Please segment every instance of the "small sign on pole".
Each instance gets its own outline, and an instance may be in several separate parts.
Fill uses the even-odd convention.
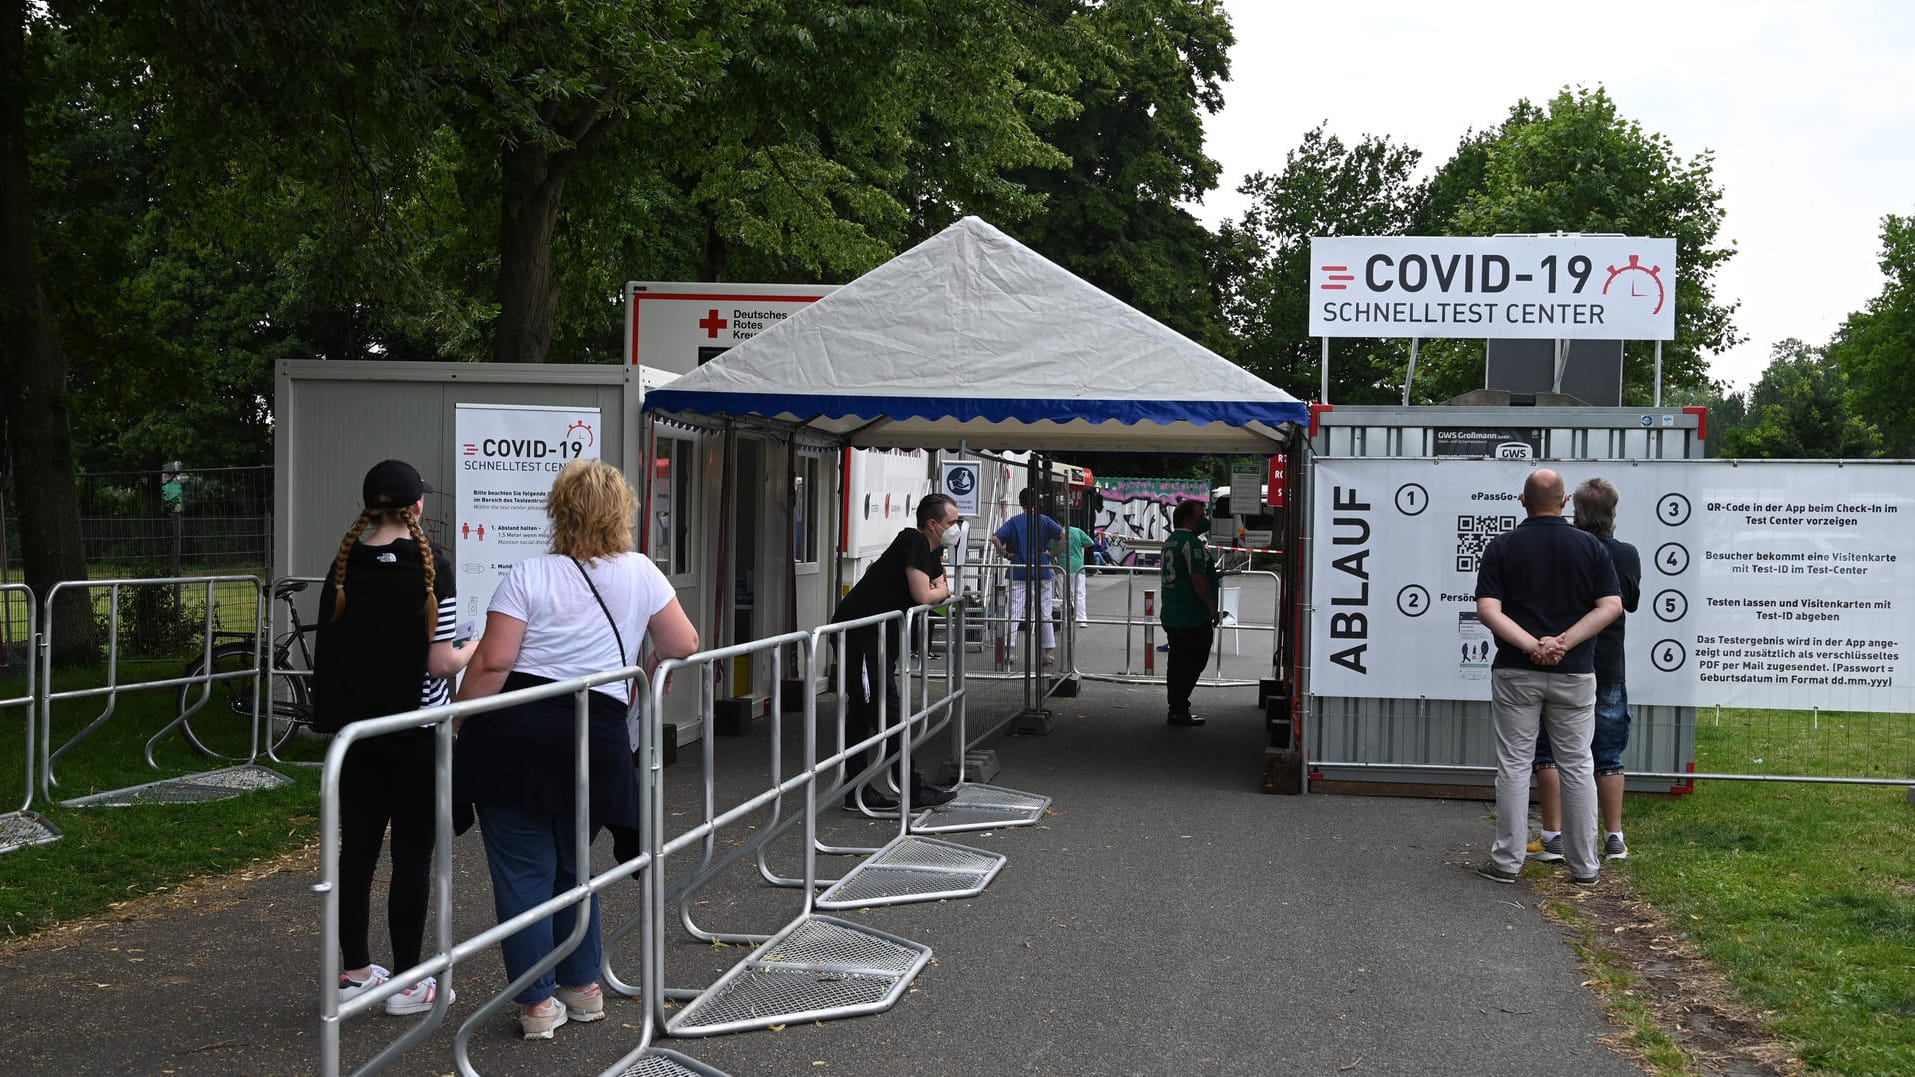
[[[974,460],[952,460],[943,462],[941,466],[941,490],[955,501],[961,514],[968,517],[977,517],[980,513],[979,495],[981,474],[981,462]]]

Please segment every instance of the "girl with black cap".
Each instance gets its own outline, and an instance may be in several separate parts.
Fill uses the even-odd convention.
[[[420,528],[424,494],[432,490],[409,463],[386,459],[367,472],[362,487],[364,510],[344,537],[322,587],[313,677],[316,730],[334,733],[350,722],[449,702],[449,680],[464,668],[473,651],[454,644],[455,577],[445,556],[432,547]],[[428,904],[434,833],[435,775],[432,732],[425,728],[358,741],[345,758],[340,779],[341,830],[339,927],[344,971],[338,989],[341,1003],[385,982],[392,974],[369,959],[371,889],[385,831],[390,823],[393,861],[387,916],[394,966],[402,971],[419,963]],[[429,1011],[438,997],[436,978],[429,976],[386,999],[386,1012],[401,1016]]]

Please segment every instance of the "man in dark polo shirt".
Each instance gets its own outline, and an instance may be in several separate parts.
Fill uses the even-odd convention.
[[[904,528],[840,602],[831,623],[840,623],[946,601],[951,593],[942,560],[942,550],[955,544],[961,515],[956,503],[947,495],[931,493],[921,500],[916,509],[917,528]],[[895,725],[906,717],[895,679],[901,642],[899,621],[847,630],[843,646],[847,700],[846,743],[861,741],[876,733],[881,698],[884,702],[888,723]],[[898,802],[860,784],[847,793],[845,807],[852,811],[893,812]],[[956,793],[926,784],[914,770],[910,776],[913,807],[930,807],[950,802]],[[867,767],[866,753],[856,752],[847,761],[848,771],[854,775]],[[879,662],[880,627],[884,628],[884,662]],[[885,758],[895,757],[895,750],[887,747]]]
[[[1623,612],[1619,581],[1610,556],[1596,536],[1573,528],[1561,515],[1568,499],[1560,475],[1542,468],[1530,474],[1520,498],[1528,517],[1514,530],[1494,538],[1483,554],[1476,593],[1478,618],[1497,638],[1497,653],[1492,666],[1492,710],[1498,754],[1496,833],[1487,860],[1477,866],[1478,875],[1504,884],[1516,880],[1525,860],[1531,767],[1540,723],[1555,748],[1564,815],[1563,848],[1575,884],[1592,887],[1599,881],[1596,834],[1596,803],[1591,744],[1595,698],[1594,652],[1597,634]]]

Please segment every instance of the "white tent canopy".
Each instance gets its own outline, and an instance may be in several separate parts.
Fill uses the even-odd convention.
[[[969,217],[645,398],[644,411],[696,421],[754,416],[791,422],[862,447],[1043,449],[1049,451],[1205,452],[1267,454],[1276,450],[1283,424],[1308,420],[1305,404],[1089,284],[977,218]]]

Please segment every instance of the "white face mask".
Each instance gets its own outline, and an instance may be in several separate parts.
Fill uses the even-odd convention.
[[[961,524],[953,523],[945,528],[940,539],[941,545],[947,549],[955,549],[959,544],[961,536],[960,531]]]

